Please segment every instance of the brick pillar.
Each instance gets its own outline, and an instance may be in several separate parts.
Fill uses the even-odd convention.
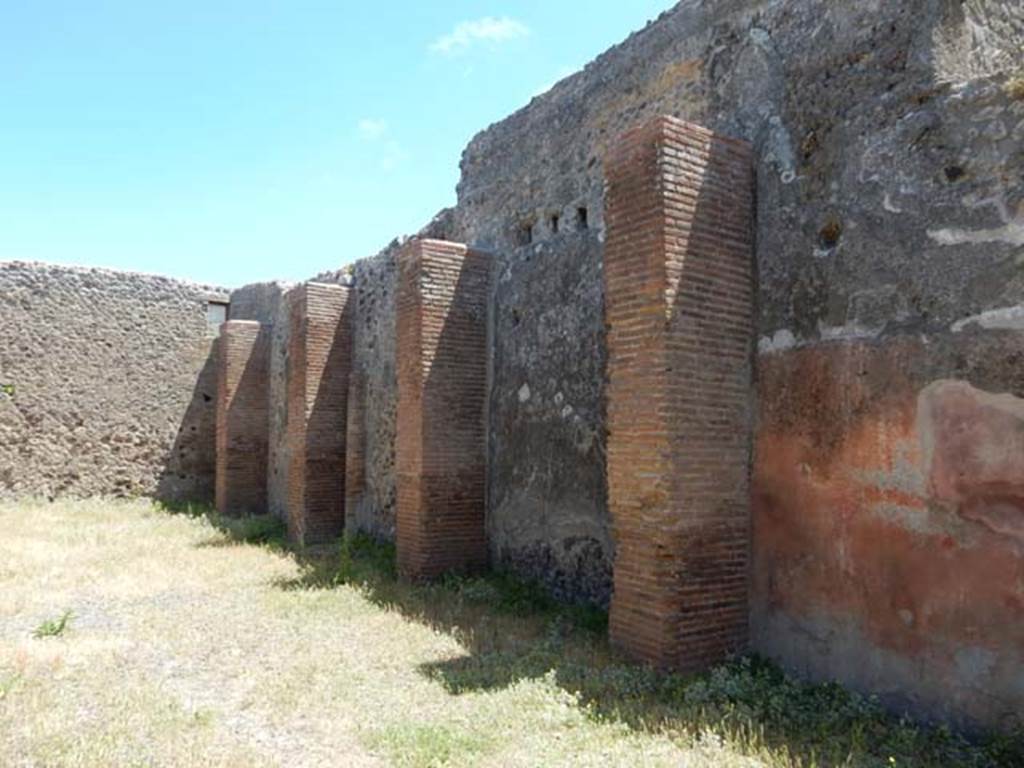
[[[697,671],[745,647],[748,634],[750,420],[753,281],[753,168],[751,147],[673,118],[659,118],[623,136],[607,157],[605,279],[608,332],[608,484],[616,547],[610,629],[612,641],[639,659],[664,667]]]
[[[221,515],[237,517],[267,514],[267,478],[270,335],[267,328],[255,321],[230,321],[223,324],[218,343],[216,457],[216,507]]]
[[[429,579],[451,570],[468,571],[482,569],[488,560],[484,527],[485,479],[486,316],[489,264],[487,256],[458,244],[429,240],[411,240],[398,255],[397,321],[398,403],[396,450],[397,476],[397,547],[400,572],[408,579]]]
[[[346,419],[351,358],[352,327],[349,309],[349,288],[337,285],[305,284],[294,289],[288,296],[290,324],[287,376],[287,447],[289,459],[287,506],[288,531],[292,541],[305,545],[330,542],[340,537],[344,531]]]

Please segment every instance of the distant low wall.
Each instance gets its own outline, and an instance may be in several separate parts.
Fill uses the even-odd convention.
[[[216,379],[210,355],[225,297],[221,290],[154,276],[18,262],[0,262],[0,399],[0,496],[30,496],[153,495],[164,499],[213,501]]]

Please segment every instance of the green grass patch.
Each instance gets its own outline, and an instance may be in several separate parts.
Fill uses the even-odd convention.
[[[577,699],[591,722],[620,723],[641,731],[673,734],[678,740],[695,742],[711,733],[752,753],[790,754],[794,765],[973,767],[1024,765],[1024,733],[970,739],[947,728],[928,727],[890,714],[877,699],[861,696],[835,684],[817,685],[796,681],[771,662],[752,656],[738,659],[699,676],[671,675],[625,662],[606,646],[607,613],[595,607],[558,605],[541,586],[502,572],[473,577],[451,574],[433,584],[407,585],[396,579],[394,546],[359,535],[345,540],[335,556],[309,562],[303,582],[291,585],[326,588],[347,584],[363,590],[369,600],[455,635],[471,650],[467,656],[422,665],[419,671],[454,695],[503,690],[522,680],[548,678]],[[443,765],[460,755],[459,734],[442,729],[412,727],[387,730],[382,739],[410,756],[400,765]]]
[[[154,508],[159,512],[195,518],[212,518],[216,516],[214,508],[209,504],[200,502],[186,501],[161,500],[154,502]]]
[[[283,522],[276,517],[268,515],[244,518],[229,518],[215,515],[211,518],[211,523],[229,539],[234,542],[259,545],[267,545],[284,548],[286,542],[286,530]]]
[[[389,726],[373,732],[366,739],[367,746],[376,751],[385,752],[392,765],[402,768],[441,768],[470,765],[487,752],[492,744],[488,739],[465,730],[444,725],[429,725],[409,723]]]
[[[156,503],[157,509],[165,513],[181,515],[195,519],[205,519],[222,534],[223,538],[217,542],[209,542],[210,547],[219,543],[234,544],[251,544],[280,549],[285,549],[287,541],[286,528],[282,520],[272,515],[266,515],[238,518],[222,516],[209,504],[186,501],[162,501]]]
[[[62,636],[69,627],[73,616],[72,611],[67,610],[59,617],[43,621],[33,632],[33,637],[37,639],[56,637]]]
[[[336,584],[360,584],[383,580],[393,580],[397,577],[396,552],[393,544],[377,540],[367,535],[344,536],[338,554],[338,559],[332,581]]]

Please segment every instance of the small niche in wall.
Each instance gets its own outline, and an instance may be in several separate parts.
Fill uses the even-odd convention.
[[[221,325],[228,320],[229,314],[229,303],[226,301],[214,300],[208,300],[206,306],[206,315],[208,330],[208,334],[215,336],[219,335]]]
[[[533,227],[534,225],[532,221],[521,223],[517,232],[517,245],[522,246],[533,244]]]
[[[588,209],[585,207],[578,207],[576,215],[576,226],[577,230],[585,230],[589,228],[588,213]]]
[[[550,228],[552,233],[556,234],[559,232],[560,220],[560,215],[556,213],[550,216]]]

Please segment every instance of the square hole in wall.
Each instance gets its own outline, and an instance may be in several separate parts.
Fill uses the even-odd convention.
[[[576,220],[576,228],[579,230],[585,230],[589,228],[588,213],[588,209],[585,207],[580,207],[577,209]]]

